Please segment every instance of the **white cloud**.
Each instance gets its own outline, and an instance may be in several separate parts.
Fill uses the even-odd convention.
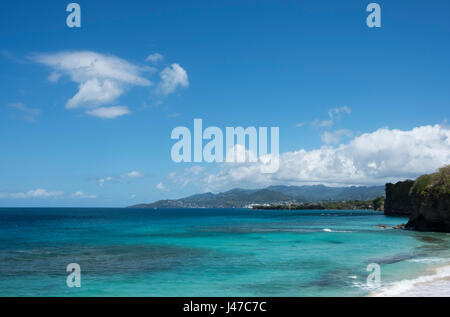
[[[302,127],[306,124],[302,123],[298,123],[297,122],[296,127]]]
[[[104,80],[102,81],[95,78],[94,79],[90,79],[80,84],[78,93],[69,100],[66,105],[67,109],[77,108],[81,106],[81,105],[85,105],[91,108],[112,102],[118,98],[123,92],[121,85],[113,81],[109,80]]]
[[[163,60],[164,58],[164,56],[158,53],[154,53],[147,56],[146,61],[154,63],[157,63]]]
[[[60,73],[55,71],[51,73],[47,78],[50,82],[57,83],[61,77],[63,75]]]
[[[146,68],[137,66],[127,61],[111,55],[106,55],[88,51],[73,51],[71,52],[63,52],[51,54],[37,54],[32,56],[32,59],[37,62],[51,67],[53,71],[48,78],[52,83],[58,81],[61,76],[67,75],[71,80],[79,85],[79,90],[66,104],[66,108],[70,109],[82,107],[93,108],[114,102],[124,91],[128,86],[149,86],[153,83],[140,75],[147,70]]]
[[[141,177],[143,176],[141,172],[137,171],[132,171],[123,175],[122,176],[122,177],[129,178],[136,178]]]
[[[189,82],[187,72],[178,64],[173,63],[170,67],[167,67],[160,73],[161,81],[158,86],[158,91],[164,95],[168,95],[172,93],[179,87],[189,87]]]
[[[158,190],[165,191],[166,189],[166,188],[162,182],[161,182],[157,184],[156,187]]]
[[[55,197],[63,195],[63,192],[50,192],[44,189],[36,189],[34,190],[30,190],[26,192],[10,193],[0,193],[0,197],[3,198],[23,199],[28,198],[46,198]]]
[[[18,102],[20,103],[14,103],[9,105],[13,110],[14,111],[11,115],[10,117],[14,119],[24,120],[26,121],[33,122],[37,121],[41,113],[41,110],[36,108],[31,108],[22,103]]]
[[[185,171],[185,174],[198,175],[204,171],[205,169],[205,167],[199,166],[194,166],[189,168],[188,167]]]
[[[317,119],[312,122],[312,125],[317,127],[324,128],[331,128],[334,124],[335,120],[340,118],[341,114],[349,114],[351,113],[351,109],[347,106],[341,106],[343,107],[334,108],[329,110],[328,113],[329,119],[325,120],[317,120]]]
[[[137,171],[133,171],[120,175],[112,176],[110,176],[98,179],[98,184],[101,188],[102,187],[107,183],[113,182],[115,183],[119,183],[122,181],[139,178],[144,176],[141,172]]]
[[[332,119],[337,116],[341,114],[349,114],[351,113],[351,109],[347,106],[342,106],[342,107],[330,109],[328,113],[330,118]]]
[[[52,71],[47,78],[51,82],[56,83],[65,75],[78,85],[78,90],[66,103],[66,109],[87,108],[86,113],[101,118],[113,119],[130,112],[129,108],[116,106],[114,103],[132,86],[150,86],[154,84],[142,75],[150,76],[158,70],[155,66],[144,65],[138,66],[115,56],[102,54],[90,51],[65,51],[63,52],[31,55],[31,59],[36,62],[50,67]],[[188,73],[177,63],[163,69],[159,74],[160,81],[154,90],[159,94],[166,95],[173,93],[180,87],[189,87]],[[155,64],[164,58],[160,53],[149,54],[146,60]]]
[[[339,143],[341,138],[344,137],[349,137],[353,136],[353,132],[349,130],[345,129],[340,129],[342,130],[338,130],[330,132],[326,131],[321,135],[321,139],[324,143],[329,144],[337,144]]]
[[[201,183],[201,180],[204,176],[207,171],[207,167],[199,166],[200,165],[196,165],[190,167],[184,168],[182,172],[177,173],[173,172],[169,173],[167,178],[173,183],[182,186],[180,187],[185,187],[185,186],[194,184],[197,185],[196,180],[199,180]]]
[[[110,182],[114,179],[113,178],[109,176],[108,177],[102,178],[98,180],[98,183],[100,187],[103,187],[105,183]]]
[[[322,120],[322,121],[315,119],[312,123],[313,126],[324,128],[330,128],[332,127],[334,123],[333,120]]]
[[[281,154],[279,170],[273,174],[261,174],[260,163],[222,164],[218,172],[195,174],[182,175],[177,178],[177,182],[186,185],[194,185],[199,184],[206,190],[216,191],[228,189],[232,187],[260,187],[269,185],[282,184],[298,185],[305,184],[321,184],[345,186],[350,185],[379,185],[387,182],[413,178],[425,173],[431,173],[440,167],[450,163],[450,128],[440,125],[428,125],[405,131],[394,129],[383,128],[370,133],[366,133],[352,139],[349,143],[336,146],[324,146],[309,151],[302,149]]]
[[[120,116],[127,115],[125,114],[129,114],[132,112],[127,108],[129,107],[121,106],[116,106],[112,107],[102,107],[87,111],[86,113],[92,116],[93,116],[104,119],[114,119]]]
[[[81,191],[78,191],[76,192],[71,196],[75,198],[88,199],[94,199],[98,196],[94,195],[90,195],[85,193]]]

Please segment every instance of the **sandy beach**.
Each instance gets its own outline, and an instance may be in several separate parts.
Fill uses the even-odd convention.
[[[450,262],[444,265],[429,267],[424,274],[414,279],[398,281],[384,287],[377,291],[370,294],[371,297],[450,297]]]

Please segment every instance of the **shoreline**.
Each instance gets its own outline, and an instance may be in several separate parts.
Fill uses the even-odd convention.
[[[446,263],[438,265],[429,266],[416,277],[411,279],[406,279],[389,283],[388,285],[381,288],[368,294],[368,297],[450,297],[450,259],[447,259]]]

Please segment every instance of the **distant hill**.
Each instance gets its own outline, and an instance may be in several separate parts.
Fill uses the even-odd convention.
[[[216,194],[210,193],[198,194],[184,198],[173,200],[162,200],[147,204],[140,204],[129,207],[131,208],[244,208],[254,204],[282,204],[287,202],[298,203],[311,203],[337,201],[358,200],[370,200],[380,196],[384,196],[384,186],[358,187],[329,187],[322,185],[314,185],[312,186],[272,186],[262,189],[249,190],[236,188],[226,192]]]

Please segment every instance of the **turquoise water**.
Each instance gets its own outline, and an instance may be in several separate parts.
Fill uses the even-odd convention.
[[[446,234],[413,232],[401,230],[382,230],[375,226],[382,223],[390,227],[407,221],[403,218],[389,218],[380,213],[368,211],[254,211],[246,209],[212,210],[208,209],[186,210],[118,209],[0,209],[0,296],[364,296],[375,290],[366,286],[368,263],[379,263],[383,288],[397,281],[417,278],[428,266],[446,262],[449,257],[450,236]],[[69,288],[66,284],[66,265],[77,262],[81,267],[82,288]]]

